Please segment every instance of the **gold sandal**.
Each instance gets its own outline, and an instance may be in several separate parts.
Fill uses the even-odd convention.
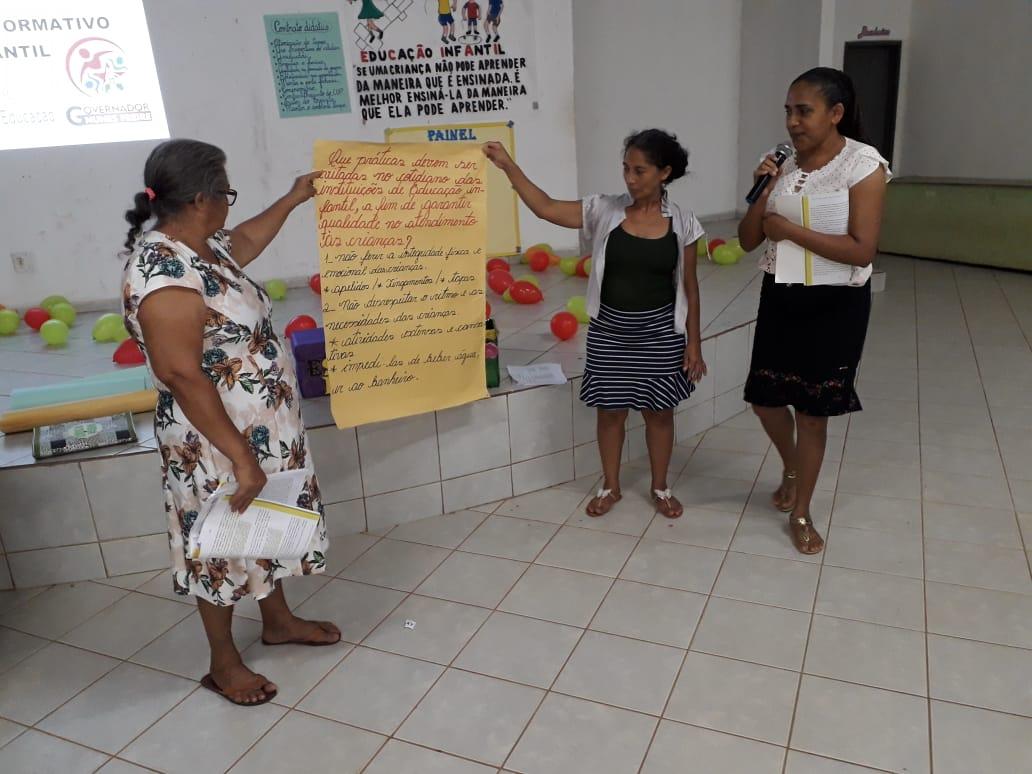
[[[792,516],[789,521],[794,547],[801,553],[805,555],[813,555],[818,553],[824,548],[824,540],[816,530],[810,516]]]
[[[785,489],[786,486],[790,481],[793,488],[798,477],[797,471],[787,470],[783,472],[782,483],[778,490],[772,495],[771,500],[774,507],[779,511],[784,513],[788,513],[795,509],[795,497],[793,492],[793,497],[790,503],[780,499],[778,495]]]

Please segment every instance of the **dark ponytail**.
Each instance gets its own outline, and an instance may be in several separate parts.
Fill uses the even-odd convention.
[[[805,72],[796,78],[791,84],[804,83],[812,85],[820,91],[830,109],[840,103],[843,107],[843,116],[837,127],[839,133],[844,137],[861,142],[868,142],[863,128],[861,112],[852,80],[847,74],[837,69],[825,67],[816,67]]]
[[[179,139],[161,143],[150,154],[143,169],[145,190],[134,194],[134,208],[125,212],[125,220],[131,225],[124,244],[127,251],[132,250],[143,229],[143,225],[152,218],[165,219],[176,214],[193,201],[199,192],[215,197],[229,187],[225,169],[226,157],[223,151],[215,146],[197,140]]]

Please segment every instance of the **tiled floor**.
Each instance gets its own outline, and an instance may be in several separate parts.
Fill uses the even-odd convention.
[[[406,524],[383,536],[359,535],[335,542],[330,576],[288,582],[288,594],[303,614],[338,620],[349,644],[316,650],[262,647],[253,603],[240,607],[236,633],[248,660],[281,685],[276,704],[238,710],[197,687],[207,652],[195,611],[170,595],[164,573],[0,596],[0,772],[255,771],[315,770],[377,774],[582,773],[844,774],[874,771],[949,774],[1009,774],[1032,771],[1032,498],[1032,277],[887,259],[889,290],[878,297],[860,384],[866,411],[835,422],[813,515],[830,538],[822,556],[802,558],[791,549],[782,518],[767,505],[780,468],[756,422],[744,413],[678,451],[675,489],[689,506],[683,519],[667,523],[641,497],[649,479],[641,461],[626,468],[624,501],[606,519],[586,520],[581,505],[596,482],[583,480],[488,507]]]

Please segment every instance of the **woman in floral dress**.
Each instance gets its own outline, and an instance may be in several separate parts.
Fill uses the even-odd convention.
[[[258,600],[263,620],[263,643],[329,645],[340,641],[339,629],[331,623],[303,621],[292,614],[282,593],[281,578],[322,572],[325,566],[326,530],[322,521],[308,553],[299,560],[190,559],[186,554],[187,535],[203,503],[224,479],[231,478],[239,485],[230,505],[242,511],[263,488],[267,474],[293,469],[311,472],[297,506],[323,511],[313,463],[308,452],[291,354],[272,329],[270,298],[241,270],[264,250],[280,229],[291,211],[314,195],[315,172],[297,178],[289,192],[262,213],[230,230],[224,228],[229,208],[237,196],[229,184],[222,150],[193,140],[173,140],[155,147],[144,167],[145,190],[135,195],[134,208],[125,213],[131,228],[125,245],[129,253],[123,276],[123,306],[127,328],[142,347],[159,392],[154,428],[160,451],[175,593],[195,596],[211,649],[210,671],[201,683],[237,704],[262,704],[276,695],[276,685],[246,668],[231,638],[233,604],[251,594]],[[144,233],[143,225],[153,217],[158,222]]]

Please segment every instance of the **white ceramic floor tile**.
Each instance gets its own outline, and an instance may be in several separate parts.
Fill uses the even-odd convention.
[[[725,556],[724,551],[665,541],[642,540],[635,549],[620,574],[623,579],[706,594],[711,590]]]
[[[520,518],[559,524],[564,523],[579,507],[582,497],[577,493],[562,487],[557,487],[538,491],[512,498],[502,503],[495,513],[499,515],[515,516]]]
[[[647,539],[669,541],[723,550],[729,546],[738,523],[737,514],[716,510],[709,510],[698,508],[686,508],[679,519],[668,519],[657,514],[643,537]]]
[[[444,549],[386,538],[377,543],[351,564],[340,574],[339,578],[406,591],[414,590],[448,555],[448,551]]]
[[[130,661],[194,680],[198,680],[209,671],[210,648],[199,615],[195,612],[157,639],[130,657]],[[260,637],[261,627],[260,622],[236,615],[232,622],[233,637],[238,650],[244,651]]]
[[[543,690],[452,669],[439,680],[397,732],[398,738],[493,765],[502,765],[545,694]],[[461,716],[463,720],[460,724],[454,721]]]
[[[297,707],[301,710],[351,725],[385,734],[393,734],[408,714],[422,698],[444,670],[443,666],[365,648],[357,648],[313,689]]]
[[[1030,759],[1029,740],[1032,736],[1032,718],[1021,717],[936,701],[931,701],[932,743],[936,774],[970,774],[974,772],[1016,772],[1028,770]]]
[[[688,648],[707,599],[703,595],[677,590],[617,580],[591,624],[593,630],[609,633],[681,648]]]
[[[158,719],[198,687],[195,682],[131,664],[123,664],[81,693],[39,724],[40,729],[61,737],[114,755]]]
[[[806,753],[790,750],[788,755],[784,774],[877,774],[877,770]]]
[[[528,566],[524,563],[500,558],[462,552],[454,552],[416,589],[419,594],[483,607],[494,608],[510,590]]]
[[[497,769],[396,740],[390,740],[369,766],[365,770],[365,774],[493,774]]]
[[[560,674],[553,689],[562,693],[650,714],[660,714],[672,687],[684,655],[683,650],[589,631],[583,637]],[[598,679],[604,674],[605,680]]]
[[[665,712],[665,717],[694,725],[782,745],[788,742],[799,679],[799,673],[692,652],[688,654]]]
[[[686,508],[694,507],[739,513],[743,511],[752,489],[753,482],[739,480],[697,476],[682,476],[672,488],[675,495]]]
[[[118,665],[118,661],[108,657],[54,643],[33,654],[6,672],[0,682],[0,715],[25,724],[34,724]]]
[[[635,771],[641,764],[657,724],[656,718],[571,697],[549,694],[536,714],[506,764],[508,770],[525,774],[624,774]]]
[[[504,611],[574,626],[586,627],[614,582],[610,578],[533,564],[497,608]]]
[[[729,552],[712,593],[718,596],[808,612],[812,609],[817,586],[819,569],[815,564],[739,553]]]
[[[471,638],[489,614],[488,610],[457,603],[417,596],[413,596],[408,599],[371,633],[364,643],[369,647],[447,665]],[[405,625],[408,620],[416,624],[411,628]]]
[[[266,646],[259,639],[241,654],[246,665],[257,673],[265,676],[277,685],[278,691],[275,701],[280,705],[293,706],[340,662],[353,647],[344,643],[315,648],[303,645],[288,645]]]
[[[792,748],[892,771],[905,771],[917,774],[930,772],[927,701],[922,698],[805,675],[801,684],[792,737]]]
[[[831,522],[837,527],[846,527],[879,531],[902,535],[920,536],[922,525],[922,505],[919,501],[839,492],[836,497]]]
[[[1032,682],[1027,678],[1032,672],[1032,650],[1021,649],[929,634],[928,649],[929,654],[930,694],[932,698],[1032,717]]]
[[[75,744],[29,729],[0,750],[0,770],[7,772],[31,772],[35,774],[90,774],[95,771],[107,760],[108,756]]]
[[[38,636],[55,639],[60,637],[117,601],[128,593],[124,590],[87,582],[54,587],[32,597],[11,609],[0,618],[0,624]]]
[[[905,535],[833,525],[828,535],[824,564],[836,567],[899,575],[915,578],[923,578],[923,559],[920,535]]]
[[[343,641],[358,643],[374,629],[405,597],[404,592],[341,580],[332,580],[295,610],[298,616],[315,620],[326,620],[334,622],[341,630]]]
[[[194,606],[134,593],[123,598],[88,621],[67,633],[61,640],[68,644],[120,658],[127,658],[194,612]]]
[[[487,517],[478,511],[459,511],[459,512],[430,517],[398,526],[388,534],[391,539],[406,541],[444,548],[456,548]]]
[[[296,770],[299,753],[303,756],[309,751],[315,751],[324,766],[329,770],[343,774],[359,773],[386,741],[385,737],[298,712],[290,712],[229,771],[239,774],[244,774],[258,770],[269,772],[280,771],[286,772]]]
[[[810,620],[810,614],[715,597],[710,599],[692,644],[691,650],[797,671],[801,668]]]
[[[4,672],[30,656],[48,644],[46,640],[11,629],[0,627],[0,675]]]
[[[1020,548],[1016,549],[934,540],[925,540],[926,576],[928,580],[955,584],[1022,593],[1032,593],[1032,579],[1026,554]]]
[[[1032,649],[1032,595],[1028,595],[928,582],[926,586],[928,609],[928,632]]]
[[[537,558],[537,563],[567,569],[604,575],[614,577],[618,574],[637,543],[636,538],[571,527],[562,527]]]
[[[256,742],[286,713],[286,709],[272,703],[248,708],[245,712],[207,690],[199,689],[139,737],[119,755],[123,759],[170,774],[194,774],[199,760],[211,771],[225,771]],[[205,725],[211,732],[191,735],[188,750],[184,750],[183,729],[191,726],[199,716],[205,718]]]
[[[496,611],[455,660],[455,667],[542,688],[548,688],[557,675],[583,633],[576,628]]]
[[[469,552],[489,555],[521,561],[532,561],[558,529],[556,525],[506,517],[491,516],[480,525],[460,546],[461,550]]]
[[[825,566],[820,580],[815,611],[826,615],[923,631],[925,624],[925,605],[923,583],[917,579]]]
[[[660,725],[645,762],[641,770],[642,774],[683,774],[687,760],[697,771],[716,772],[748,772],[752,774],[777,774],[781,771],[784,749],[780,747],[710,730],[664,720]]]
[[[922,632],[818,615],[814,618],[807,650],[804,671],[810,674],[923,696],[927,693],[925,646],[925,637]]]

